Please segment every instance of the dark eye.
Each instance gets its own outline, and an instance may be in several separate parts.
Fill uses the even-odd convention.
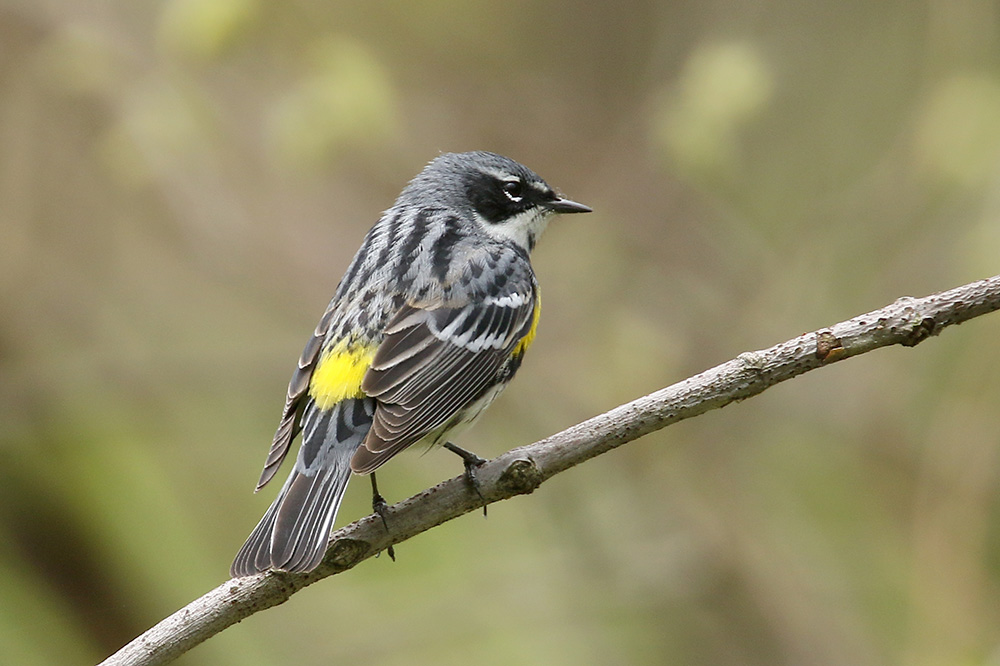
[[[503,183],[503,189],[506,195],[513,201],[520,201],[523,195],[523,183],[519,180],[508,180]]]

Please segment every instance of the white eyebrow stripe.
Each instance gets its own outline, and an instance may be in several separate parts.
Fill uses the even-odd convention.
[[[504,181],[514,179],[518,179],[516,174],[490,167],[485,167],[481,171],[499,180]]]

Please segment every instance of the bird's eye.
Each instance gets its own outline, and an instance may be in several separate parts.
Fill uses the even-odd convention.
[[[523,183],[519,180],[508,180],[503,183],[503,190],[505,193],[512,201],[519,202],[523,195]]]

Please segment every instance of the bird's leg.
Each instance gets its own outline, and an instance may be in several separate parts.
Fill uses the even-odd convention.
[[[484,503],[483,508],[484,516],[487,516],[487,506],[485,497],[483,496],[477,474],[477,468],[488,462],[476,454],[460,447],[450,442],[445,442],[443,446],[450,451],[460,456],[463,460],[465,470],[464,475],[467,482]]]
[[[374,512],[379,515],[388,534],[389,530],[386,516],[387,514],[388,504],[384,498],[379,492],[377,485],[376,475],[373,471],[370,475],[372,490],[372,507]],[[393,546],[389,545],[386,551],[391,560],[395,562],[395,554]]]

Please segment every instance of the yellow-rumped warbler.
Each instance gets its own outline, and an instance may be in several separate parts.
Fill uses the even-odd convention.
[[[260,490],[275,475],[295,436],[302,432],[302,443],[290,475],[275,500],[234,559],[231,575],[244,576],[272,569],[297,572],[311,571],[321,562],[336,514],[351,473],[370,474],[398,452],[416,442],[443,443],[464,458],[470,481],[479,458],[445,441],[457,426],[471,423],[509,383],[534,337],[540,312],[539,289],[528,256],[552,214],[590,212],[590,207],[562,198],[529,168],[488,151],[441,155],[428,164],[367,234],[301,356],[288,388],[284,411],[256,489]]]

